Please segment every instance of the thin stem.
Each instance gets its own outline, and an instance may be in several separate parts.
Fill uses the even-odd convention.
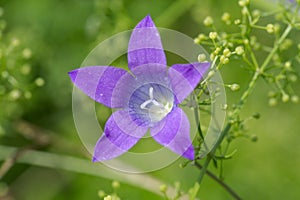
[[[204,137],[201,129],[201,126],[199,118],[198,106],[194,108],[194,112],[195,120],[197,126],[198,132],[202,140],[204,141]],[[196,99],[197,97],[196,98],[194,94],[193,101],[195,97]]]
[[[199,184],[201,183],[203,179],[205,174],[207,173],[207,169],[210,162],[212,158],[212,157],[208,155],[202,168],[200,174],[198,178],[198,182]],[[195,163],[197,163],[196,161]]]
[[[208,170],[206,170],[206,174],[215,181],[219,184],[233,197],[237,200],[241,200],[241,196],[240,198],[239,195],[228,185],[220,179],[210,171]],[[203,168],[204,167],[200,164],[196,162],[195,161],[195,165],[198,169],[202,170]]]

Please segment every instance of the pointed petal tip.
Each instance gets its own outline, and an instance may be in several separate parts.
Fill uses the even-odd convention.
[[[155,25],[150,15],[148,15],[142,19],[138,24],[136,27],[137,28],[142,28],[155,27]]]
[[[72,82],[75,82],[78,72],[78,69],[74,70],[73,70],[69,72],[68,73],[68,74]]]

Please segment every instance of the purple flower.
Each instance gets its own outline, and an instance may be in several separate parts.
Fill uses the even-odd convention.
[[[190,127],[188,119],[186,115],[178,105],[191,93],[200,81],[210,66],[210,63],[176,64],[167,69],[165,54],[161,42],[160,36],[150,16],[146,16],[135,28],[132,33],[128,46],[128,65],[130,72],[122,69],[109,66],[93,66],[81,68],[69,72],[69,75],[74,84],[87,95],[96,101],[109,107],[117,109],[110,117],[106,123],[103,134],[97,142],[93,157],[93,162],[108,160],[116,157],[126,152],[137,143],[140,138],[144,136],[149,128],[151,135],[157,142],[178,154],[192,160],[194,159],[194,151],[190,137]]]

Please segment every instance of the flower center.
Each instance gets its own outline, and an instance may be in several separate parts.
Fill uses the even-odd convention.
[[[145,125],[150,126],[157,122],[161,121],[172,109],[174,104],[173,105],[174,99],[173,94],[170,89],[158,84],[148,84],[142,86],[135,91],[131,97],[129,104],[129,109],[131,116],[137,123]]]
[[[147,100],[140,105],[140,108],[143,109],[148,110],[149,114],[151,113],[152,114],[160,116],[161,119],[160,120],[163,118],[172,110],[173,104],[169,102],[166,102],[165,105],[161,103],[154,99],[153,91],[154,91],[153,87],[150,87],[149,90],[149,98],[151,98]]]

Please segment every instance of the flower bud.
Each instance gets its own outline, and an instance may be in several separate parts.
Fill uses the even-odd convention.
[[[162,193],[166,193],[167,191],[167,185],[164,184],[159,187],[161,188],[159,188]]]
[[[103,190],[99,190],[98,192],[98,196],[102,199],[106,194]]]
[[[198,57],[198,62],[203,62],[207,61],[206,55],[204,54],[199,54]]]
[[[230,14],[226,12],[224,13],[223,14],[221,18],[221,20],[227,24],[230,24],[231,23],[230,18]]]
[[[214,22],[212,18],[213,17],[208,16],[204,19],[203,24],[206,26],[212,26]]]
[[[277,104],[277,99],[275,98],[270,98],[269,101],[269,106],[276,106]]]
[[[215,40],[217,38],[218,34],[215,32],[210,32],[209,34],[209,38],[213,40]]]
[[[268,24],[266,27],[266,31],[270,34],[274,33],[275,29],[273,24]]]
[[[287,70],[291,70],[291,63],[292,62],[288,61],[284,63],[284,68]]]
[[[292,102],[294,103],[298,103],[299,101],[299,97],[295,95],[293,95],[291,99]]]
[[[104,200],[112,200],[112,196],[111,195],[107,195],[109,196],[104,197]]]
[[[229,62],[229,58],[225,57],[227,56],[222,55],[220,58],[220,62],[225,65],[226,64],[230,63]]]
[[[290,97],[289,95],[284,93],[282,96],[282,102],[284,102],[285,103],[289,101]]]
[[[230,89],[233,91],[238,91],[240,88],[241,87],[237,84],[232,84],[231,86],[230,84]]]
[[[112,182],[112,186],[114,189],[118,189],[120,187],[120,183],[118,181],[114,181]]]
[[[29,48],[25,48],[22,53],[22,54],[25,59],[29,59],[31,57],[32,53],[30,49]]]
[[[241,24],[241,20],[239,19],[235,19],[234,22],[235,25],[237,25]]]
[[[45,83],[44,79],[43,79],[39,77],[39,79],[38,77],[35,81],[35,84],[40,87],[42,87]]]
[[[9,96],[12,100],[16,100],[20,98],[21,94],[20,90],[16,89],[12,90],[9,94]]]
[[[223,51],[223,55],[226,57],[230,57],[231,53],[231,51],[227,48],[226,47]]]
[[[241,55],[244,54],[244,47],[243,46],[239,46],[235,48],[235,51],[237,55]]]

